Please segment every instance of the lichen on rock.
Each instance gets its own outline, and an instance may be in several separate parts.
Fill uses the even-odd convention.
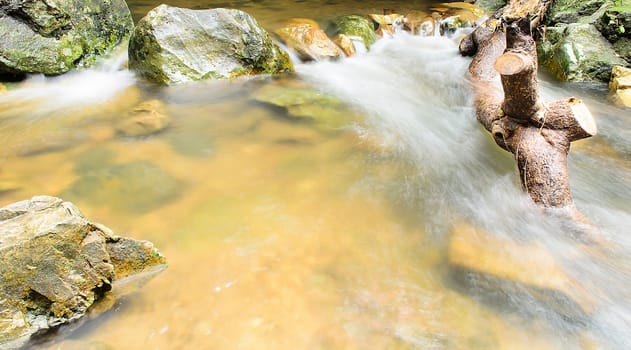
[[[124,0],[92,0],[84,1],[62,0],[53,1],[41,0],[5,0],[0,3],[0,74],[17,75],[40,73],[51,75],[61,74],[77,67],[85,67],[94,63],[97,57],[107,53],[113,47],[127,39],[133,27],[131,14]]]
[[[85,218],[73,204],[54,197],[38,196],[0,208],[0,297],[0,347],[12,349],[22,346],[35,334],[39,335],[58,326],[70,323],[83,317],[91,306],[112,288],[114,281],[166,264],[165,259],[151,243],[116,236],[106,227]]]

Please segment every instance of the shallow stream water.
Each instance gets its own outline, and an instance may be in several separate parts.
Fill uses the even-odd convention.
[[[511,155],[499,149],[475,120],[465,74],[469,60],[458,56],[456,38],[423,38],[403,34],[379,41],[367,55],[330,63],[298,64],[295,75],[207,82],[162,88],[145,83],[123,68],[125,52],[95,68],[54,78],[32,77],[0,97],[0,206],[42,194],[59,196],[76,204],[86,216],[113,229],[118,234],[153,241],[169,260],[169,268],[138,292],[119,301],[113,309],[43,349],[631,349],[631,179],[631,112],[611,106],[605,99],[605,87],[557,83],[542,75],[542,97],[549,101],[574,95],[585,100],[597,120],[600,135],[574,144],[568,161],[576,205],[599,230],[606,249],[595,254],[569,233],[563,221],[540,212],[521,191]],[[497,237],[542,247],[597,305],[589,317],[569,317],[517,285],[490,286],[466,274],[466,287],[448,266],[449,237],[464,223],[474,225]],[[326,3],[263,0],[214,2],[180,1],[172,5],[197,8],[228,7],[245,9],[267,27],[289,17],[308,16],[320,21],[342,14],[428,8],[428,2],[330,1]],[[154,98],[162,101],[171,126],[159,134],[143,137],[121,136],[114,127],[135,105]],[[259,96],[289,89],[312,89],[316,95],[337,97],[341,103],[320,107],[319,119],[292,116],[287,110],[261,102]],[[541,274],[536,256],[517,250],[513,258],[527,262],[523,275]],[[136,20],[158,3],[151,1],[129,1]]]

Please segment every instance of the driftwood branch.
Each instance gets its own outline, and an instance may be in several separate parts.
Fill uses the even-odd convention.
[[[477,119],[492,135],[497,144],[514,155],[519,171],[522,186],[529,194],[533,201],[547,208],[574,208],[570,188],[567,164],[567,157],[571,142],[595,135],[597,130],[593,117],[583,102],[575,98],[549,103],[541,102],[538,93],[536,46],[531,34],[532,28],[539,23],[549,4],[550,0],[512,0],[509,5],[495,14],[496,23],[501,23],[494,28],[490,25],[478,27],[474,32],[461,41],[460,50],[463,55],[473,56],[469,69],[474,92]],[[496,87],[500,80],[503,94]]]

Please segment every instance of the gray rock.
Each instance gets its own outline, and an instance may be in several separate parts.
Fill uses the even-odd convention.
[[[610,78],[612,65],[624,65],[625,61],[618,56],[611,45],[592,24],[570,24],[548,28],[545,40],[539,43],[538,48],[539,61],[541,65],[547,68],[561,80],[574,81],[599,81],[608,82]]]
[[[0,328],[0,348],[15,348],[24,345],[34,333],[40,335],[50,329],[73,322],[85,316],[88,309],[111,289],[114,282],[165,265],[165,259],[149,242],[117,237],[108,228],[85,218],[73,204],[54,197],[40,196],[0,208]]]
[[[98,56],[105,54],[113,47],[128,38],[133,26],[131,14],[124,0],[88,0],[84,1],[64,0],[1,0],[0,5],[0,74],[20,74],[41,73],[51,75],[60,74],[76,67],[84,67],[93,64]]]
[[[167,85],[207,79],[224,79],[253,74],[272,74],[294,70],[292,64],[287,54],[274,43],[268,33],[260,27],[254,18],[242,11],[229,9],[194,10],[173,7],[165,5],[160,5],[149,12],[144,18],[140,20],[131,37],[129,48],[129,67],[142,76],[154,82]]]

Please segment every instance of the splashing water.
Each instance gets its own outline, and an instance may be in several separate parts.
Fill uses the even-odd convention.
[[[517,295],[513,288],[497,292],[509,295],[509,305],[523,315],[530,315],[549,320],[549,333],[555,333],[564,349],[580,348],[581,344],[568,335],[583,332],[591,333],[605,348],[624,349],[631,347],[631,303],[628,292],[631,287],[631,269],[626,264],[631,254],[627,231],[631,221],[629,201],[620,199],[620,193],[631,194],[631,180],[628,160],[616,162],[604,155],[574,151],[570,159],[573,186],[577,203],[599,227],[606,238],[612,243],[602,255],[591,255],[577,248],[579,244],[561,220],[541,213],[520,190],[510,154],[499,151],[482,128],[477,125],[465,76],[469,61],[459,56],[456,43],[447,38],[433,37],[421,38],[402,33],[389,40],[380,40],[367,56],[348,59],[341,63],[322,63],[297,67],[299,74],[315,86],[364,110],[368,116],[367,125],[357,127],[358,133],[381,139],[383,152],[390,152],[413,166],[416,174],[402,179],[397,195],[403,198],[425,219],[426,230],[444,238],[451,228],[450,223],[465,219],[487,229],[496,236],[542,243],[574,278],[578,279],[600,306],[594,316],[581,329],[525,293]],[[604,118],[619,114],[596,100],[588,99],[588,105],[595,105],[601,131],[618,140],[625,131],[612,128],[612,121]],[[543,83],[542,97],[546,100],[567,97],[567,90],[556,90],[551,84]],[[482,299],[488,298],[489,289],[471,291]],[[594,174],[604,181],[593,181]]]

